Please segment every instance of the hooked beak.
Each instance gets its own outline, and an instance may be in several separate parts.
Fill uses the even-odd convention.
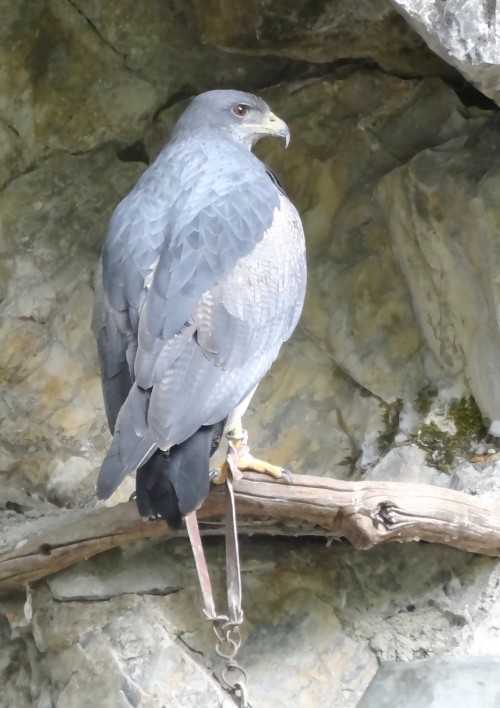
[[[275,114],[271,112],[266,118],[265,127],[269,126],[270,134],[278,137],[282,137],[285,141],[285,149],[287,148],[290,140],[290,131],[286,123],[282,119],[278,118]]]
[[[251,125],[247,123],[246,127],[253,130],[260,135],[264,136],[267,135],[278,137],[282,137],[285,141],[285,149],[288,145],[290,140],[290,131],[287,125],[283,120],[279,118],[273,113],[269,112],[260,123]]]

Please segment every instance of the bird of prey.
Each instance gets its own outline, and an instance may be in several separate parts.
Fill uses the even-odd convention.
[[[136,500],[141,517],[164,518],[171,527],[178,527],[183,517],[200,506],[210,488],[209,458],[218,445],[224,429],[240,435],[241,418],[257,386],[296,327],[303,305],[306,282],[304,234],[299,216],[271,170],[250,151],[261,137],[269,135],[289,139],[289,129],[258,96],[231,90],[215,90],[194,97],[179,119],[169,142],[112,214],[98,270],[92,325],[97,341],[105,406],[113,439],[97,480],[97,496],[102,499],[109,497],[128,473],[136,472]],[[253,459],[246,450],[236,466],[280,475],[281,469]]]

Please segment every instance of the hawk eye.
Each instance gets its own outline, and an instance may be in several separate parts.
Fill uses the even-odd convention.
[[[231,109],[233,113],[234,114],[239,117],[243,117],[247,115],[249,111],[249,106],[248,106],[244,104],[237,104]]]

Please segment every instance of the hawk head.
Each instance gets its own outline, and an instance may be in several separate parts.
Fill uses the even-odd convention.
[[[223,131],[234,140],[251,149],[260,138],[268,135],[284,138],[286,147],[289,143],[290,131],[286,123],[275,115],[265,101],[255,95],[234,90],[213,90],[201,94],[195,97],[178,120],[175,132],[188,131],[192,133],[198,129],[211,128]]]

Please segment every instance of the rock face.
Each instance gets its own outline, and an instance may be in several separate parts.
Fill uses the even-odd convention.
[[[101,218],[108,219],[114,203],[140,174],[137,163],[121,163],[112,149],[106,148],[79,157],[63,153],[49,157],[37,168],[12,180],[0,195],[1,225],[3,237],[2,277],[3,295],[0,335],[3,343],[2,360],[3,395],[0,405],[4,421],[2,439],[5,452],[2,458],[4,472],[9,472],[30,490],[54,494],[62,504],[90,499],[96,465],[100,455],[95,443],[100,436],[103,444],[107,438],[104,422],[95,412],[102,407],[100,385],[96,374],[95,345],[88,328],[93,296],[91,282],[102,234]],[[60,478],[64,469],[73,487],[69,497],[66,482]],[[95,179],[101,173],[102,182]]]
[[[500,302],[496,273],[498,269],[499,213],[496,198],[500,182],[500,176],[495,164],[499,149],[496,120],[471,133],[466,140],[453,141],[436,149],[423,151],[404,166],[387,175],[380,184],[379,197],[389,218],[389,225],[394,248],[411,291],[414,310],[428,347],[448,377],[462,380],[471,391],[484,414],[492,421],[500,419],[500,332],[497,315]]]
[[[340,60],[356,58],[374,61],[388,71],[418,76],[424,73],[450,75],[449,67],[427,51],[418,36],[408,31],[408,27],[384,0],[364,0],[351,4],[321,0],[315,3],[288,2],[280,0],[269,5],[255,0],[242,4],[235,0],[196,0],[193,9],[202,42],[236,53],[243,52],[259,56],[283,56],[319,64],[326,64]]]
[[[460,705],[480,705],[485,708],[496,708],[500,692],[499,674],[500,658],[484,656],[465,659],[426,661],[406,665],[399,662],[389,662],[382,666],[376,678],[367,691],[359,704],[359,708],[391,708],[402,694],[408,697],[404,704],[411,708],[454,708]]]
[[[95,346],[89,329],[94,270],[110,214],[161,148],[189,95],[215,87],[245,88],[262,94],[292,129],[289,151],[271,141],[257,150],[280,176],[303,218],[308,243],[309,289],[300,328],[258,390],[245,421],[255,453],[300,472],[343,477],[420,481],[478,492],[498,492],[498,461],[461,461],[492,420],[491,432],[500,435],[500,346],[498,116],[490,102],[460,88],[460,71],[488,96],[497,99],[498,50],[494,41],[494,14],[487,3],[388,2],[216,1],[125,3],[120,0],[48,0],[44,3],[3,2],[0,44],[0,547],[6,549],[50,526],[54,516],[76,515],[82,506],[95,504],[94,481],[109,440],[102,404]],[[368,554],[296,540],[246,541],[243,549],[246,621],[242,660],[249,673],[253,706],[382,706],[377,696],[404,691],[425,672],[433,691],[462,656],[478,681],[487,680],[499,654],[500,607],[497,562],[426,546],[382,548]],[[223,705],[226,698],[210,672],[219,669],[210,630],[201,618],[193,564],[184,539],[153,547],[139,546],[73,567],[0,606],[0,705],[50,707]],[[222,597],[222,551],[214,540],[208,552]],[[113,500],[127,498],[134,485],[129,479]],[[393,662],[417,662],[406,670]]]
[[[448,0],[444,2],[437,0],[390,0],[390,4],[395,7],[435,53],[456,68],[482,92],[498,102],[500,95],[500,49],[498,45],[498,30],[499,20],[495,3],[463,0]]]
[[[367,698],[379,694],[382,680],[391,694],[419,678],[428,663],[426,681],[437,693],[451,684],[438,681],[442,666],[459,666],[469,683],[492,679],[490,654],[497,654],[499,605],[497,562],[430,545],[381,547],[366,556],[343,545],[281,539],[274,541],[244,540],[242,550],[246,617],[241,661],[248,671],[251,704],[260,707],[356,706],[370,684],[363,707],[383,705]],[[38,587],[23,608],[24,598],[11,599],[3,605],[8,621],[1,625],[0,642],[2,649],[2,700],[6,706],[52,705],[58,708],[94,705],[125,706],[229,705],[209,672],[220,669],[220,661],[214,651],[212,629],[197,610],[199,600],[193,560],[183,540],[148,548],[141,546],[96,559],[52,578],[48,588]],[[223,596],[223,547],[219,541],[206,544],[218,598]],[[139,596],[131,575],[134,569],[157,580]],[[106,601],[84,580],[92,576],[106,584]],[[421,662],[431,654],[451,656],[447,661]],[[159,564],[168,584],[163,589],[158,582]],[[411,661],[407,673],[397,665]],[[81,595],[77,599],[73,591],[79,586]],[[58,603],[51,596],[57,590]]]

